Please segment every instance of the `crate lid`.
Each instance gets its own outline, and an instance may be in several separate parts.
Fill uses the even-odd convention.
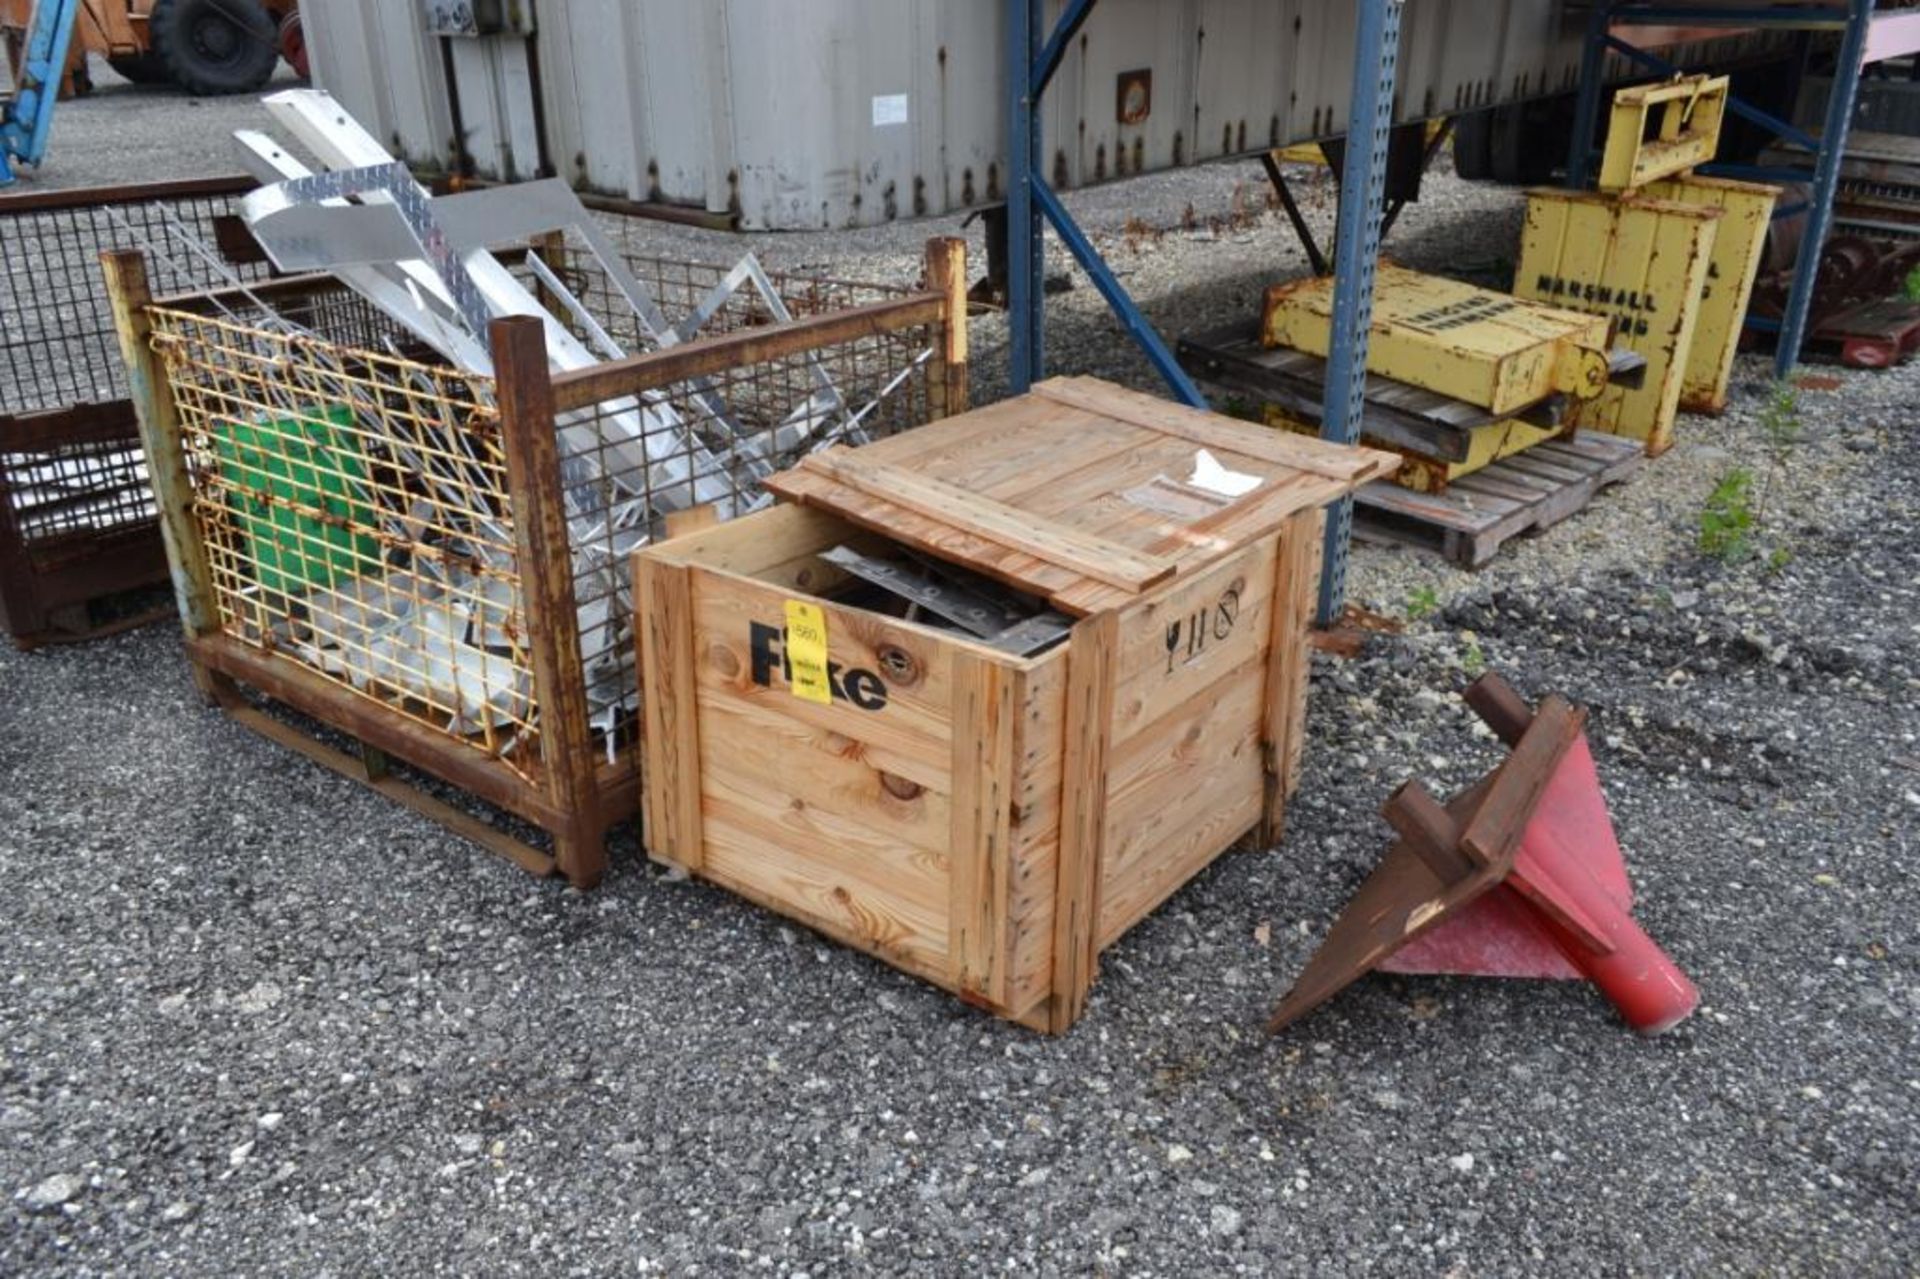
[[[1083,614],[1123,605],[1142,592],[1220,559],[1298,513],[1324,505],[1400,465],[1397,454],[1324,442],[1175,404],[1091,378],[1057,378],[1036,385],[1029,394],[933,423],[857,450],[838,447],[807,456],[798,467],[767,480],[769,489],[1045,598],[1067,612]]]

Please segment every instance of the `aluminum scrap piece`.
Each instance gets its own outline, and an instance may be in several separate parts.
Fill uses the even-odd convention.
[[[820,558],[848,573],[922,607],[982,639],[1001,633],[1023,619],[1019,613],[1009,611],[1004,605],[956,583],[939,581],[930,575],[898,563],[861,554],[843,545],[822,552]]]
[[[924,609],[963,629],[987,645],[1022,657],[1034,654],[1064,639],[1071,630],[1073,620],[1053,610],[1031,611],[1013,594],[995,584],[950,566],[915,556],[924,569],[865,555],[843,545],[822,552],[821,558],[844,571]]]

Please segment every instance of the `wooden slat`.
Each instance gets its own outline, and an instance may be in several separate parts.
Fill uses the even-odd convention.
[[[650,856],[697,872],[704,861],[693,592],[691,569],[644,551],[633,563],[643,714],[643,839]]]
[[[1466,824],[1459,846],[1480,865],[1509,864],[1526,826],[1563,757],[1584,728],[1585,713],[1555,694],[1542,702],[1525,734],[1495,775],[1485,801]]]
[[[1265,792],[1259,840],[1270,848],[1283,836],[1285,807],[1297,787],[1305,737],[1311,655],[1305,641],[1317,598],[1323,541],[1324,511],[1293,516],[1281,535],[1272,600],[1262,736]]]
[[[1133,596],[1087,580],[1081,575],[888,501],[859,493],[825,475],[799,468],[769,477],[764,483],[770,491],[793,502],[803,503],[914,548],[969,567],[995,579],[1056,601],[1068,590],[1090,585],[1125,599]]]
[[[719,525],[722,521],[717,507],[710,503],[667,512],[664,516],[664,530],[666,539],[670,540],[710,529]]]
[[[770,326],[738,330],[556,376],[553,380],[556,409],[565,412],[742,366],[769,362],[823,347],[939,321],[945,306],[941,293],[922,293]]]
[[[837,448],[809,455],[801,465],[867,495],[881,499],[1005,547],[1015,549],[1099,582],[1137,592],[1173,576],[1177,566],[1163,559],[1144,556],[1127,547],[901,467],[870,461],[851,449]]]
[[[1035,385],[1032,393],[1191,441],[1201,446],[1283,465],[1354,485],[1399,467],[1398,458],[1383,451],[1330,444],[1315,439],[1234,420],[1087,378],[1055,378]]]
[[[929,240],[925,250],[926,288],[941,294],[945,304],[937,329],[935,351],[929,379],[931,416],[937,419],[966,413],[969,399],[968,308],[966,276],[966,241],[958,237],[937,237]]]
[[[953,669],[953,789],[950,799],[950,843],[949,920],[950,978],[959,990],[1004,1006],[1008,994],[1009,922],[1012,793],[1014,788],[1015,671],[980,654],[958,653]]]
[[[1069,642],[1069,662],[1064,731],[1065,765],[1054,928],[1051,1027],[1057,1034],[1069,1028],[1082,1012],[1097,966],[1099,887],[1106,850],[1107,761],[1119,638],[1117,612],[1104,612],[1077,623]]]

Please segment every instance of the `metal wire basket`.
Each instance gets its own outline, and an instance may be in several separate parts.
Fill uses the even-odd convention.
[[[550,374],[540,319],[494,321],[491,377],[453,369],[332,278],[304,278],[148,303],[133,259],[112,267],[138,313],[131,353],[153,365],[153,402],[145,408],[156,491],[173,521],[193,660],[215,676],[251,685],[548,830],[552,852],[514,850],[521,861],[589,883],[603,870],[605,829],[636,811],[638,710],[629,555],[688,520],[730,516],[765,503],[761,480],[815,447],[889,434],[963,406],[964,366],[955,367],[948,330],[965,322],[960,291],[764,276],[764,287],[728,288],[729,268],[637,258],[628,261],[676,330],[672,345],[570,374]],[[514,264],[583,303],[569,325],[585,335],[635,323],[583,256],[556,242]],[[641,337],[629,328],[615,339],[631,350]]]

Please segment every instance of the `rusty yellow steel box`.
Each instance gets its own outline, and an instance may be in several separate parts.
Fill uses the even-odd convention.
[[[1436,458],[1370,434],[1363,428],[1361,438],[1363,445],[1396,453],[1404,460],[1399,470],[1380,478],[1413,491],[1434,494],[1444,493],[1452,482],[1472,474],[1548,440],[1568,435],[1572,429],[1566,426],[1539,426],[1516,417],[1467,428],[1469,440],[1465,457],[1458,460]],[[1318,438],[1319,425],[1302,418],[1274,403],[1261,404],[1260,415],[1265,424],[1297,434]]]
[[[1682,175],[1715,158],[1729,98],[1729,77],[1691,76],[1619,90],[1614,97],[1598,185],[1605,192],[1634,191],[1660,179]]]
[[[1716,229],[1697,324],[1682,383],[1680,407],[1687,411],[1718,415],[1726,406],[1731,371],[1780,189],[1770,185],[1693,176],[1650,184],[1643,193],[1650,197],[1720,209],[1722,215]]]
[[[1607,320],[1556,305],[1542,305],[1453,280],[1423,274],[1382,261],[1377,271],[1368,365],[1369,371],[1505,415],[1516,413],[1556,393],[1583,400],[1600,395],[1609,380]],[[1270,286],[1263,309],[1262,341],[1268,348],[1285,347],[1324,357],[1330,353],[1334,279],[1322,276]]]
[[[1639,353],[1647,359],[1646,379],[1640,388],[1609,387],[1598,397],[1571,408],[1574,424],[1645,441],[1649,456],[1669,448],[1709,271],[1720,209],[1672,201],[1542,189],[1530,192],[1515,292],[1521,296],[1590,313],[1614,326],[1613,345]]]

